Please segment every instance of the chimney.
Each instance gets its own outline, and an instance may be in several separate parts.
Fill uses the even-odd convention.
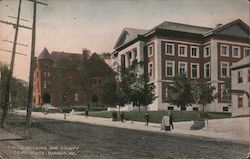
[[[89,58],[91,52],[89,52],[91,51],[86,48],[83,48],[82,51],[83,59],[85,60]]]
[[[222,26],[224,24],[219,23],[215,25],[215,28],[218,28]]]

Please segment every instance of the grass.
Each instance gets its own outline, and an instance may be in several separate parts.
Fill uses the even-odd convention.
[[[171,111],[171,114],[172,112],[174,122],[185,121],[200,120],[199,113],[200,115],[200,112],[190,111]],[[125,120],[140,121],[145,121],[144,119],[145,111],[132,111],[130,112],[125,112]],[[161,123],[162,118],[165,114],[166,116],[166,111],[151,111],[149,112],[150,116],[150,122],[159,123]],[[231,113],[217,112],[207,112],[209,119],[216,119],[225,118],[229,118],[231,117]],[[104,111],[100,111],[98,112],[90,112],[89,115],[90,116],[106,118],[111,118],[112,116],[112,112]]]

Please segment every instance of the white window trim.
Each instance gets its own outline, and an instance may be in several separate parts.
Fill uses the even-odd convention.
[[[175,75],[175,61],[165,61],[165,76],[168,77],[174,77]],[[172,64],[173,68],[172,66],[173,72],[172,76],[167,75],[167,63],[169,62],[173,64],[173,66]]]
[[[168,55],[174,56],[175,54],[175,47],[174,43],[165,43],[165,54]],[[167,50],[167,45],[171,45],[172,47],[172,53],[168,53]]]
[[[225,57],[229,57],[229,45],[221,44],[220,47],[220,55]],[[223,55],[222,52],[222,47],[226,47],[226,55]]]
[[[204,63],[204,78],[210,78],[211,76],[211,67],[210,62],[206,62],[208,63]],[[209,65],[209,76],[206,76],[206,65]]]
[[[190,49],[190,57],[197,58],[199,58],[199,47],[197,46],[191,46]],[[194,48],[198,49],[197,50],[196,54],[197,52],[197,56],[193,56],[192,53],[192,49]]]
[[[178,44],[178,56],[183,57],[187,57],[187,45]],[[185,48],[184,51],[184,55],[180,55],[180,47],[184,47]]]
[[[153,62],[149,62],[151,63],[148,63],[148,73],[150,78],[154,77],[153,76],[153,72],[154,73],[153,69],[154,65],[153,67]],[[152,75],[150,77],[150,67],[149,67],[152,63]]]
[[[178,73],[182,73],[180,71],[180,66],[181,64],[185,64],[185,68],[186,72],[185,70],[186,77],[188,75],[187,62],[178,62]]]
[[[239,58],[241,57],[241,51],[240,47],[236,46],[232,46],[232,57]],[[237,48],[238,50],[238,56],[234,56],[234,48]]]
[[[244,48],[244,57],[246,57],[246,50],[250,50],[250,48],[246,48],[248,47]],[[249,54],[249,56],[250,56],[250,55]]]
[[[220,70],[220,75],[222,78],[229,77],[229,71],[230,67],[229,62],[221,62],[220,67],[221,67]],[[225,76],[222,75],[222,65],[225,64],[228,66],[227,69],[227,75]]]
[[[205,46],[203,52],[204,50],[204,58],[209,57],[210,57],[211,53],[211,49],[210,45],[206,45],[208,46]],[[206,48],[209,48],[209,54],[207,56],[206,52]]]
[[[191,68],[190,66],[191,70],[190,68],[191,75],[191,78],[194,79],[200,78],[200,70],[199,63],[191,63]],[[197,77],[193,77],[193,76],[192,72],[193,74],[192,69],[192,65],[196,65],[197,67]]]
[[[153,49],[153,44],[148,45],[148,49],[147,47],[148,51],[148,57],[152,57],[153,55],[154,50]],[[153,53],[149,54],[150,50],[151,47],[152,48],[152,52]]]

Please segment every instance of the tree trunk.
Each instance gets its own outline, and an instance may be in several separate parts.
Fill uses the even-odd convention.
[[[6,125],[7,118],[8,112],[8,106],[4,106],[1,120],[1,128],[4,128]]]

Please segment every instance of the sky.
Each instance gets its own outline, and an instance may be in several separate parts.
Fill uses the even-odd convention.
[[[45,46],[50,52],[55,51],[61,51],[75,53],[81,53],[83,48],[89,49],[93,52],[101,53],[104,52],[112,52],[115,44],[124,27],[143,29],[150,29],[164,21],[168,21],[208,27],[215,27],[217,23],[225,24],[234,20],[239,19],[243,20],[246,24],[250,25],[250,5],[248,0],[38,0],[48,4],[48,6],[38,5],[37,12],[36,55],[37,57]],[[31,39],[31,30],[19,28],[18,43],[27,44],[29,47],[17,46],[17,51],[27,54],[27,56],[16,55],[14,70],[14,76],[26,80],[29,78],[30,49]],[[6,20],[14,23],[17,21],[7,16],[13,16],[17,17],[18,0],[0,0],[0,20]],[[0,23],[0,49],[12,50],[12,45],[1,40],[13,41],[15,32],[12,26]],[[29,22],[24,21],[20,21],[21,25],[32,26],[33,7],[33,3],[26,0],[22,0],[21,18],[29,20]],[[9,64],[11,58],[11,54],[0,50],[0,61]]]

